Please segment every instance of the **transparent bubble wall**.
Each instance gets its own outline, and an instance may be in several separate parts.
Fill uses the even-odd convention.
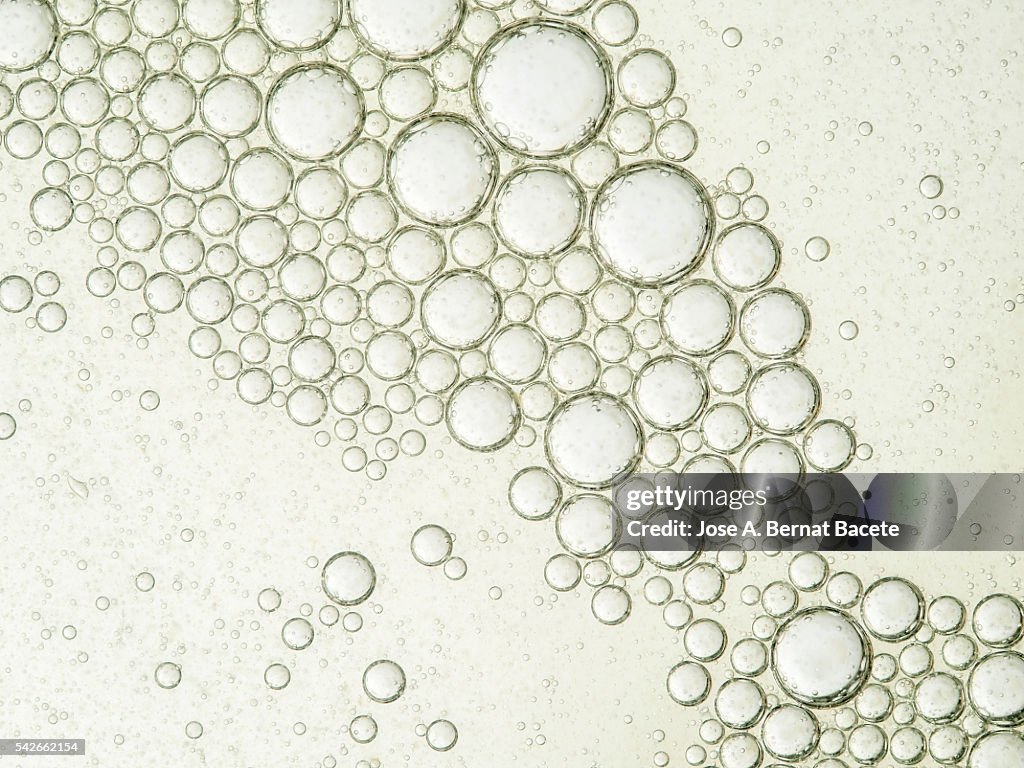
[[[696,166],[704,142],[728,154],[726,137],[702,132],[690,106],[694,79],[655,38],[641,10],[619,0],[265,0],[240,5],[236,0],[0,0],[0,134],[24,225],[12,224],[12,248],[72,242],[43,269],[12,268],[0,280],[0,308],[24,330],[56,335],[91,301],[120,318],[99,335],[147,354],[147,384],[122,387],[114,361],[101,374],[115,388],[96,418],[122,402],[167,420],[168,395],[195,371],[204,402],[176,400],[168,438],[151,447],[148,427],[135,424],[134,442],[153,464],[151,485],[121,496],[108,486],[117,472],[48,468],[35,482],[49,505],[112,503],[102,567],[68,546],[56,557],[89,578],[73,596],[79,619],[57,622],[58,595],[20,651],[63,638],[69,684],[89,691],[96,666],[125,667],[132,688],[111,699],[174,712],[151,731],[72,714],[49,691],[44,705],[25,694],[3,704],[23,730],[89,731],[94,765],[169,751],[249,765],[259,750],[295,765],[474,764],[494,737],[508,759],[542,765],[552,747],[576,764],[617,760],[743,768],[780,763],[825,767],[930,761],[981,768],[1024,765],[1024,658],[1014,649],[1024,626],[1019,599],[1000,593],[972,605],[966,589],[928,595],[916,582],[809,552],[790,558],[732,551],[700,556],[610,550],[623,522],[609,500],[613,485],[628,471],[837,471],[873,460],[872,439],[899,444],[891,426],[856,428],[848,393],[806,358],[825,296],[781,279],[835,259],[826,236],[784,237],[789,207],[776,209],[743,162]],[[226,453],[252,469],[242,490],[188,493],[192,452]],[[909,182],[935,222],[960,217],[930,172]],[[0,417],[0,440],[27,439],[22,422],[37,428],[31,400],[16,400]],[[741,29],[701,25],[720,57],[745,48]],[[100,371],[72,351],[68,386],[90,394]],[[846,345],[862,334],[856,319],[829,317],[828,339]],[[208,419],[248,419],[203,443]],[[192,359],[159,370],[170,339]],[[302,449],[281,455],[269,449],[284,429]],[[200,486],[215,487],[215,463],[200,469]],[[583,724],[592,705],[604,720],[597,731]],[[854,133],[867,142],[876,128],[861,119]],[[949,397],[938,384],[920,410]],[[83,297],[66,300],[71,272]],[[514,560],[501,551],[522,540]],[[182,594],[204,601],[180,608]]]

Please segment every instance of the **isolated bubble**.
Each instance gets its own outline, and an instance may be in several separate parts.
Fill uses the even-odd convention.
[[[614,397],[598,393],[577,395],[561,404],[549,420],[545,437],[545,447],[551,465],[560,476],[578,486],[597,489],[610,487],[615,481],[632,470],[640,460],[643,447],[643,433],[636,416],[626,404]]]
[[[861,613],[866,627],[871,634],[883,640],[898,641],[906,639],[915,634],[923,622],[925,606],[923,598],[918,588],[906,580],[896,577],[887,577],[877,581],[870,586],[865,593],[861,605]]]
[[[447,227],[463,223],[476,216],[489,199],[497,179],[497,162],[492,149],[476,128],[458,115],[433,114],[409,125],[394,140],[388,160],[388,185],[397,202],[407,214],[424,223]]]
[[[155,681],[162,689],[173,689],[180,683],[182,678],[181,667],[173,662],[163,662],[156,666],[154,674]]]
[[[570,153],[592,139],[603,126],[610,112],[613,85],[610,63],[600,47],[581,29],[565,22],[544,19],[525,21],[509,26],[494,36],[477,58],[472,79],[472,94],[474,106],[485,127],[494,139],[508,149],[535,157],[555,157]]]
[[[280,690],[287,687],[291,679],[291,674],[287,667],[279,663],[273,663],[267,667],[264,673],[264,679],[267,686],[273,690]]]
[[[312,644],[314,636],[314,631],[312,626],[305,618],[297,617],[288,620],[283,626],[281,634],[284,644],[292,650],[302,650],[308,647]]]
[[[940,196],[943,190],[943,182],[938,176],[932,175],[926,175],[919,181],[919,189],[922,196],[928,199],[934,199]]]
[[[872,655],[870,642],[861,628],[851,617],[835,609],[824,607],[815,607],[802,610],[791,617],[778,629],[772,644],[772,666],[776,679],[784,690],[797,701],[812,707],[832,707],[849,700],[856,695],[868,677]]]
[[[521,423],[521,413],[513,393],[503,384],[494,379],[482,377],[465,381],[453,391],[446,410],[446,423],[453,438],[465,447],[479,451],[492,451],[502,447],[512,440]]]
[[[504,244],[515,253],[530,258],[551,257],[565,250],[574,242],[581,228],[586,205],[582,190],[572,176],[554,167],[527,166],[506,177],[496,194],[495,205],[495,229]]]
[[[824,238],[819,236],[815,236],[806,241],[805,246],[805,253],[808,259],[815,262],[819,262],[823,261],[829,256],[831,248],[830,243]]]
[[[427,727],[425,737],[429,746],[436,751],[440,752],[444,752],[453,748],[457,742],[458,738],[458,732],[454,724],[442,718],[431,723]]]
[[[1010,595],[994,594],[985,597],[978,603],[973,612],[972,625],[975,636],[984,644],[991,647],[1009,647],[1016,643],[1024,631],[1024,613],[1019,602]]]
[[[360,744],[364,744],[372,742],[377,735],[378,731],[378,727],[374,718],[370,715],[358,715],[349,723],[349,733],[356,742]]]
[[[290,69],[281,76],[271,89],[267,98],[266,117],[267,125],[274,142],[290,155],[300,160],[321,160],[340,155],[360,133],[364,120],[364,105],[360,90],[343,70],[327,64],[305,64]]]
[[[58,27],[52,6],[42,0],[0,0],[0,45],[0,70],[11,72],[20,72],[33,68],[47,59],[57,41]]]
[[[435,566],[443,563],[451,554],[453,544],[451,534],[439,525],[429,524],[420,527],[413,534],[410,545],[413,556],[421,565]]]
[[[7,440],[14,436],[14,435],[17,430],[17,424],[15,418],[10,414],[6,412],[0,412],[0,440]]]
[[[356,605],[367,599],[376,585],[376,573],[370,561],[363,555],[357,552],[345,551],[334,555],[324,564],[321,581],[325,594],[333,601],[344,606]]]
[[[711,679],[707,670],[700,663],[689,661],[683,661],[672,668],[667,677],[667,689],[670,696],[674,701],[684,706],[695,706],[705,700],[711,688]],[[756,740],[754,744],[756,748]]]
[[[627,282],[642,286],[660,285],[678,280],[699,265],[709,244],[713,225],[713,215],[704,186],[687,171],[664,163],[648,162],[625,167],[612,176],[599,190],[594,202],[590,222],[595,253],[614,274]]]
[[[385,659],[380,659],[370,664],[363,673],[362,682],[364,691],[370,699],[378,703],[389,703],[398,699],[404,691],[406,686],[406,679],[404,671],[396,662]]]

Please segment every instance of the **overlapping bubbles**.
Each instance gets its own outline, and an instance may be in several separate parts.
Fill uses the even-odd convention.
[[[157,316],[179,312],[195,324],[188,346],[250,406],[276,406],[324,447],[339,440],[341,466],[379,481],[398,457],[423,453],[429,432],[443,430],[472,452],[543,448],[545,462],[516,471],[507,499],[519,517],[552,523],[561,551],[548,560],[544,580],[559,593],[589,586],[595,619],[614,626],[631,615],[629,580],[653,568],[642,593],[681,637],[686,657],[667,673],[667,694],[704,718],[687,761],[745,768],[782,761],[826,768],[924,760],[984,768],[1024,765],[1024,655],[1012,649],[1022,636],[1022,606],[1008,594],[989,597],[969,612],[954,596],[926,599],[911,582],[886,577],[867,586],[812,552],[793,558],[788,580],[742,590],[743,602],[758,609],[748,637],[732,638],[711,614],[724,609],[723,591],[748,560],[743,550],[670,558],[611,547],[623,523],[608,496],[625,474],[639,470],[787,472],[840,470],[869,448],[856,445],[851,420],[821,419],[822,388],[798,358],[810,334],[810,312],[801,296],[776,284],[783,247],[764,223],[769,207],[742,166],[711,187],[686,167],[699,145],[670,58],[639,43],[637,14],[621,0],[257,0],[55,0],[0,0],[0,131],[7,154],[19,160],[46,154],[42,187],[31,200],[32,238],[82,224],[97,247],[86,287],[96,297],[137,292],[144,307],[131,326],[141,338],[152,333]],[[376,587],[375,566],[359,552],[343,551],[323,564],[321,625],[360,629],[358,607]],[[414,559],[458,579],[467,572],[444,528],[426,524],[411,539]],[[15,314],[56,291],[60,279],[47,272],[34,283],[15,275],[0,280],[0,307]],[[363,672],[363,692],[377,705],[401,698],[407,679],[398,662],[380,658]],[[315,641],[312,621],[296,616],[281,627],[283,646],[300,652]],[[456,725],[436,719],[420,734],[438,752],[456,746]],[[367,713],[353,719],[348,732],[358,744],[375,739],[378,723]],[[290,667],[274,662],[263,675],[270,690],[289,685]],[[161,688],[177,686],[182,668],[164,661],[153,675]],[[269,587],[258,596],[262,611],[277,611],[282,597]],[[59,311],[40,307],[43,330],[64,325]]]

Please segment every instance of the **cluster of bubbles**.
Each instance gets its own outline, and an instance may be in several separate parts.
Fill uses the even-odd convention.
[[[0,309],[10,314],[18,314],[30,309],[37,296],[42,299],[35,308],[34,315],[27,318],[27,327],[36,328],[47,333],[54,333],[63,329],[67,322],[67,312],[64,306],[53,298],[59,292],[61,285],[60,277],[54,272],[49,270],[43,270],[36,273],[32,281],[18,274],[10,274],[0,279]]]
[[[196,325],[188,344],[247,404],[280,406],[295,423],[314,428],[317,445],[343,441],[342,466],[380,480],[393,459],[425,450],[423,428],[443,424],[458,443],[477,452],[535,443],[542,428],[552,471],[562,483],[598,490],[639,464],[673,467],[685,456],[700,465],[841,470],[857,447],[849,423],[817,421],[822,395],[814,375],[794,360],[807,341],[811,318],[801,296],[772,284],[780,268],[781,246],[763,222],[769,207],[742,166],[710,189],[683,166],[698,147],[672,63],[662,52],[635,44],[638,18],[625,2],[392,1],[377,3],[316,0],[299,14],[283,0],[256,3],[149,0],[107,4],[6,0],[0,6],[1,111],[4,148],[16,159],[48,153],[43,188],[31,200],[33,237],[81,223],[98,246],[86,288],[97,297],[137,291],[145,305],[132,330],[148,336],[158,316],[183,310]],[[596,466],[574,442],[609,448]],[[806,244],[809,257],[825,258],[829,244],[818,237]],[[24,294],[26,285],[10,283],[7,294]],[[612,421],[616,426],[599,441],[591,439]]]
[[[638,18],[628,3],[615,0],[310,0],[299,7],[289,0],[110,0],[0,0],[0,138],[13,159],[46,155],[42,189],[31,199],[32,242],[77,223],[97,246],[85,287],[99,299],[123,290],[145,304],[131,326],[140,339],[152,334],[159,316],[179,313],[194,324],[188,347],[249,405],[278,407],[322,446],[341,441],[341,466],[380,481],[395,458],[423,453],[427,429],[442,426],[459,445],[481,453],[542,442],[545,462],[516,472],[508,501],[522,519],[552,521],[561,550],[545,567],[545,579],[558,592],[591,586],[593,615],[608,626],[627,620],[632,604],[625,584],[648,564],[668,572],[682,569],[687,601],[671,598],[672,584],[663,574],[648,579],[643,593],[664,609],[666,624],[685,631],[692,660],[669,678],[676,691],[725,650],[725,632],[711,619],[692,620],[691,604],[715,605],[741,553],[701,562],[612,547],[623,523],[609,497],[623,477],[642,470],[774,473],[842,470],[871,449],[856,442],[851,420],[822,419],[822,387],[799,359],[812,325],[804,298],[776,283],[783,253],[749,169],[736,166],[710,187],[684,166],[699,147],[674,66],[664,53],[638,43]],[[352,608],[367,599],[377,581],[372,563],[358,552],[340,552],[323,566],[321,623],[357,631],[363,621]],[[412,534],[413,558],[458,580],[467,570],[447,530],[428,524]],[[362,690],[373,703],[401,698],[406,678],[398,663],[382,658],[363,671]],[[807,723],[793,706],[773,716],[763,748],[773,753]],[[10,313],[26,310],[35,294],[27,279],[7,275],[0,284],[0,305]],[[300,615],[281,626],[283,645],[299,652],[314,642],[314,623]],[[444,719],[423,728],[434,750],[454,747],[457,729]],[[269,689],[283,689],[292,679],[287,664],[272,663],[263,676]],[[166,661],[153,674],[161,689],[177,686],[182,669]],[[377,722],[365,714],[349,726],[355,741],[374,739]],[[813,262],[829,257],[829,242],[814,236],[803,248]],[[278,592],[261,591],[259,605],[268,614],[280,606]],[[735,48],[743,37],[730,27],[722,42]],[[139,399],[148,411],[160,405],[155,392]],[[755,751],[733,739],[727,754]]]
[[[941,594],[928,601],[914,583],[894,576],[880,578],[866,586],[850,571],[831,572],[825,557],[808,551],[791,558],[787,580],[743,588],[742,601],[757,612],[745,637],[730,638],[718,620],[704,618],[675,622],[676,610],[670,611],[670,591],[663,592],[666,621],[681,631],[686,656],[667,673],[666,688],[673,702],[700,711],[699,743],[690,746],[691,765],[713,759],[724,768],[752,768],[777,761],[831,768],[878,764],[887,757],[900,765],[914,765],[928,758],[939,764],[991,768],[1024,764],[1024,655],[1013,649],[1024,635],[1024,609],[1018,599],[1005,593],[983,597],[970,612],[958,598]],[[683,574],[683,589],[691,603],[704,604],[722,590],[700,591],[741,567],[742,553],[724,551],[716,564],[699,563]],[[708,569],[720,575],[709,579]]]

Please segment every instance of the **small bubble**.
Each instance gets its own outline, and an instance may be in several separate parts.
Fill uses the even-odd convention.
[[[732,27],[727,27],[722,34],[722,40],[725,46],[729,48],[737,48],[741,43],[743,38],[742,33],[738,28]]]

